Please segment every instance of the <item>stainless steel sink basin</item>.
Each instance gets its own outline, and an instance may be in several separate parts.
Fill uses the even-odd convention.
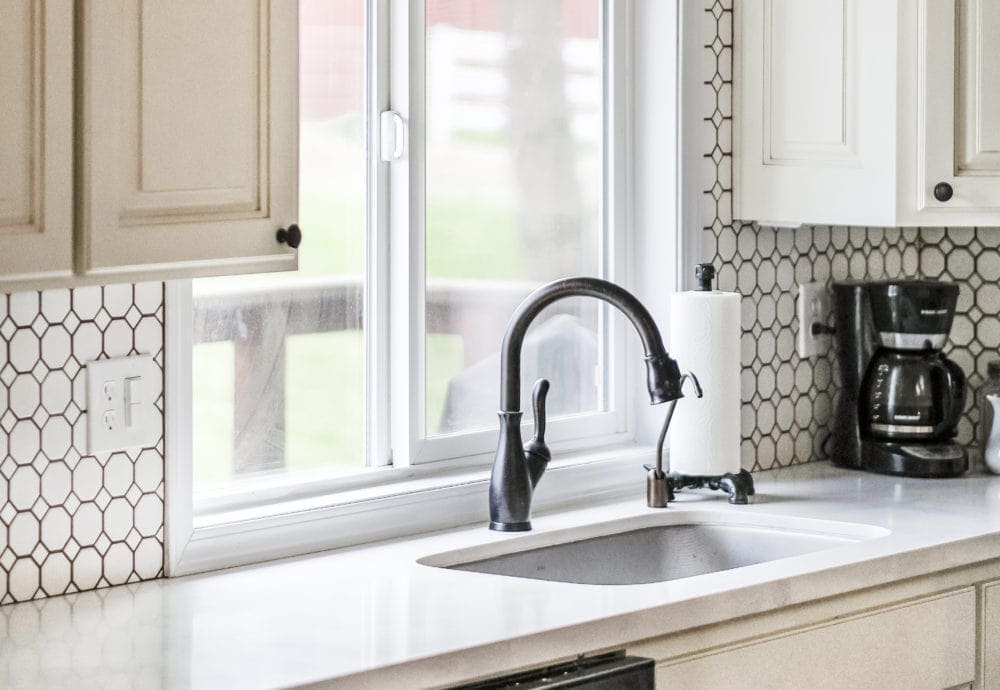
[[[428,557],[420,560],[422,564],[464,571],[581,584],[606,585],[630,585],[669,581],[811,553],[886,535],[888,530],[862,525],[792,518],[775,519],[757,515],[733,521],[734,514],[690,513],[673,516],[647,516],[650,520],[633,519],[550,533],[510,539],[500,543]]]

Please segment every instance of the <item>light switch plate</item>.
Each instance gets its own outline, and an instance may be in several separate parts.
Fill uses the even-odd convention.
[[[139,355],[121,358],[92,361],[86,364],[87,377],[88,453],[115,451],[154,445],[160,436],[160,429],[154,425],[155,383],[158,374],[157,367],[149,355]]]
[[[806,358],[822,354],[830,350],[831,338],[828,332],[822,331],[818,332],[814,331],[814,324],[824,329],[829,328],[831,315],[829,293],[824,283],[818,282],[800,284],[797,305],[797,312],[799,328],[796,340],[797,351],[800,357]]]

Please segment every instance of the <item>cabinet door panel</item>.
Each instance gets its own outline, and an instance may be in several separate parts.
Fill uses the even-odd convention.
[[[280,0],[177,0],[168,4],[132,1],[83,4],[82,207],[84,211],[79,261],[87,274],[143,274],[170,277],[294,269],[297,254],[275,240],[276,230],[297,220],[297,3]]]
[[[926,3],[922,37],[924,52],[921,70],[924,109],[920,144],[923,155],[923,174],[919,182],[922,208],[931,212],[951,209],[970,210],[1000,210],[1000,5],[992,0],[940,0]],[[941,182],[951,184],[953,197],[943,202],[933,197],[934,186]]]
[[[787,222],[890,224],[894,210],[891,185],[895,112],[884,96],[895,88],[895,56],[886,36],[896,28],[895,3],[879,0],[744,0],[736,5],[736,117],[734,213],[738,219]],[[724,84],[712,84],[712,89],[725,89]]]
[[[1000,580],[983,586],[982,593],[982,612],[981,625],[982,647],[982,672],[983,688],[990,690],[1000,690]]]
[[[0,283],[71,275],[72,270],[72,3],[68,0],[0,0],[0,169]]]
[[[851,618],[725,648],[687,659],[662,663],[657,668],[657,687],[712,688],[732,687],[775,688],[867,688],[879,689],[950,688],[975,681],[976,599],[974,589],[968,588],[954,593],[927,598],[865,613]]]

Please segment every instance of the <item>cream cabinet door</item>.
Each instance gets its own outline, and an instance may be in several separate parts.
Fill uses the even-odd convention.
[[[71,0],[0,0],[0,290],[13,283],[70,276],[73,269],[72,237],[73,212],[72,183],[73,5]]]
[[[874,690],[938,690],[969,685],[976,681],[976,596],[973,587],[933,596],[826,622],[798,631],[791,631],[693,654],[686,658],[664,661],[657,665],[656,686],[664,688],[708,689],[725,688],[807,688],[814,689],[870,688]]]
[[[994,0],[936,0],[926,3],[926,15],[922,23],[924,54],[920,65],[923,114],[920,133],[921,165],[918,202],[926,212],[940,212],[943,223],[949,219],[943,214],[949,210],[969,212],[993,212],[993,225],[1000,206],[1000,4]]]
[[[276,231],[297,221],[297,2],[286,0],[174,0],[168,2],[116,1],[79,3],[82,57],[78,130],[82,146],[79,163],[80,187],[77,257],[80,273],[98,277],[178,277],[295,269],[296,251],[276,241]]]

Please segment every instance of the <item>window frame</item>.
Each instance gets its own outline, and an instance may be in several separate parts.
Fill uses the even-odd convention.
[[[368,200],[365,320],[368,363],[365,379],[367,405],[365,440],[369,467],[383,466],[377,471],[310,482],[265,480],[245,491],[237,506],[223,498],[194,513],[190,407],[192,343],[190,280],[166,283],[167,574],[173,576],[465,524],[486,514],[486,488],[497,433],[493,430],[424,439],[423,265],[424,187],[423,86],[424,4],[405,0],[368,0],[367,49],[372,70],[368,86]],[[694,255],[698,233],[654,233],[649,228],[678,219],[674,196],[632,179],[663,167],[663,157],[650,150],[650,142],[675,151],[681,137],[661,124],[672,117],[636,93],[647,82],[669,81],[652,62],[680,56],[649,35],[640,58],[632,40],[644,32],[643,17],[656,14],[674,36],[683,6],[666,11],[654,0],[604,0],[605,89],[604,224],[615,230],[602,258],[602,274],[636,291],[664,327],[667,301],[674,284],[674,261],[651,265],[649,248],[677,261]],[[608,359],[617,375],[609,395],[612,411],[549,422],[556,455],[548,471],[559,478],[542,484],[535,501],[535,510],[576,502],[584,495],[642,492],[635,465],[650,456],[650,446],[663,414],[648,410],[641,381],[641,353],[623,318],[603,319],[610,327]],[[408,123],[407,151],[401,161],[381,163],[377,133],[378,114],[391,106]],[[696,81],[686,74],[676,97],[681,101]],[[408,224],[405,234],[391,225],[402,213]],[[406,337],[388,338],[389,329]]]
[[[391,302],[393,335],[390,339],[391,398],[389,411],[393,466],[401,467],[479,455],[495,451],[496,430],[492,428],[432,437],[426,435],[425,275],[426,163],[425,0],[391,0],[390,76],[393,108],[408,125],[407,149],[403,159],[390,163],[390,237],[385,238],[391,246],[389,265],[381,270],[404,279],[392,282]],[[627,132],[618,126],[627,116],[627,99],[624,94],[627,60],[628,0],[600,0],[603,104],[607,116],[603,121],[602,163],[600,277],[621,283],[626,276],[627,234],[626,198]],[[627,441],[632,435],[622,320],[608,318],[607,307],[599,311],[599,334],[605,366],[611,370],[607,396],[609,409],[547,420],[547,438],[551,447],[557,452]],[[531,422],[522,423],[522,435],[530,438]]]

